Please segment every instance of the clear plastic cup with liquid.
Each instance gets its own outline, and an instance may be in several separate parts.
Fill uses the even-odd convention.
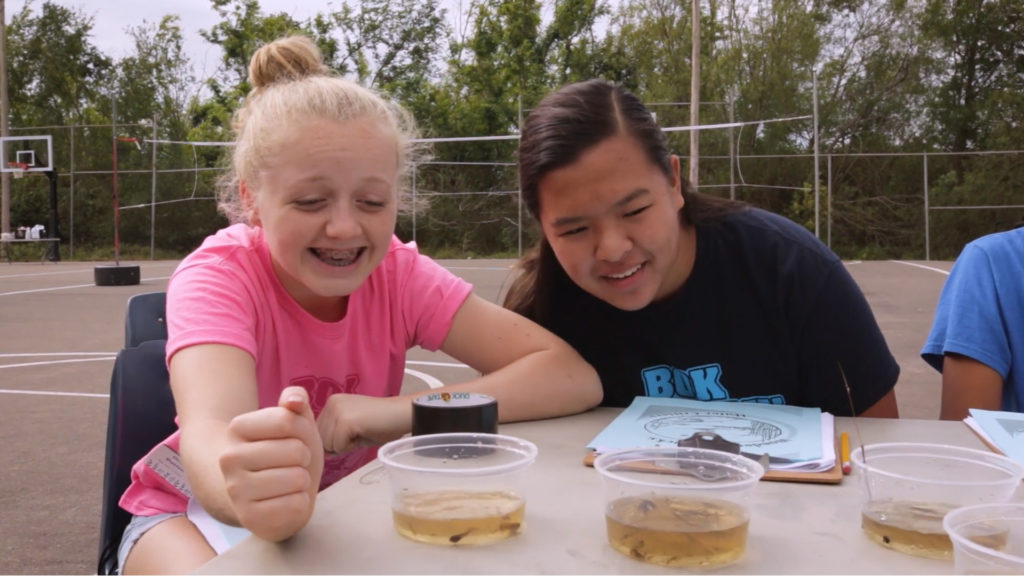
[[[750,517],[749,497],[765,470],[758,462],[740,455],[700,448],[667,447],[623,450],[601,454],[594,460],[594,466],[601,475],[605,489],[604,506],[608,541],[612,548],[629,557],[649,563],[675,567],[704,569],[734,563],[745,554]]]
[[[973,505],[959,508],[947,514],[943,521],[944,528],[952,540],[955,570],[959,574],[1024,574],[1024,502],[1011,502]]]
[[[986,451],[948,445],[920,443],[879,443],[857,448],[850,455],[862,489],[861,524],[864,532],[870,539],[888,548],[912,555],[941,559],[952,559],[953,544],[943,525],[943,520],[948,513],[959,507],[978,504],[1004,502],[1012,497],[1024,474],[1024,466],[1004,456]]]
[[[537,447],[529,441],[505,435],[481,433],[448,433],[411,436],[388,443],[380,448],[378,455],[388,474],[392,494],[391,505],[395,529],[403,536],[417,541],[442,545],[479,545],[492,543],[519,534],[525,525],[526,498],[522,490],[522,478],[537,456]]]

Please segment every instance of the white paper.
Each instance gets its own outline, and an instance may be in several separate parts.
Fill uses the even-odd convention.
[[[740,446],[743,452],[753,454],[768,454],[773,457],[794,460],[787,463],[772,462],[769,469],[814,472],[832,469],[836,461],[833,416],[817,408],[737,402],[691,400],[639,396],[592,440],[587,447],[598,452],[637,447],[675,446],[677,441],[698,431],[709,430]]]
[[[249,531],[243,528],[227,525],[210,516],[195,499],[191,498],[188,503],[186,516],[200,531],[218,555],[225,551],[250,535]]]
[[[972,408],[964,422],[991,446],[995,448],[1004,455],[1024,465],[1024,414],[1015,412],[981,410]]]

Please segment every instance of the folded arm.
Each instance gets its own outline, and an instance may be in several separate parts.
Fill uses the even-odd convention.
[[[596,371],[570,346],[558,337],[526,318],[471,294],[458,310],[441,350],[480,372],[481,376],[470,381],[446,386],[444,390],[483,393],[497,398],[500,419],[504,422],[547,418],[581,412],[597,405],[602,399],[603,391]],[[330,398],[318,421],[327,451],[342,451],[354,445],[382,443],[401,436],[411,430],[411,395],[389,398],[375,398],[338,393]]]

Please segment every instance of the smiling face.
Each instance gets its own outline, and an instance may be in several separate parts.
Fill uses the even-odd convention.
[[[243,194],[252,195],[252,223],[263,228],[276,274],[290,295],[307,311],[324,320],[335,320],[344,315],[347,297],[361,285],[386,255],[397,220],[398,153],[395,135],[367,118],[347,122],[317,121],[294,126],[275,146],[276,153],[261,174],[257,190],[244,190]]]
[[[544,234],[560,264],[570,278],[585,291],[615,307],[625,310],[637,310],[676,291],[689,275],[695,255],[695,235],[692,228],[680,226],[679,213],[684,203],[680,186],[678,157],[671,157],[672,179],[651,162],[634,138],[617,134],[585,150],[575,162],[547,173],[538,181],[539,218]]]

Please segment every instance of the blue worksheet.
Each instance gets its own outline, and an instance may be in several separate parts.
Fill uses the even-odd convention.
[[[689,437],[695,433],[711,431],[729,441],[740,445],[742,451],[788,459],[796,462],[822,460],[823,419],[821,409],[791,406],[740,402],[687,400],[678,398],[636,397],[633,402],[588,444],[588,448],[599,452],[628,448],[654,446],[676,446],[678,440]],[[834,449],[830,449],[830,454],[834,462]],[[829,414],[828,423],[833,421]]]

